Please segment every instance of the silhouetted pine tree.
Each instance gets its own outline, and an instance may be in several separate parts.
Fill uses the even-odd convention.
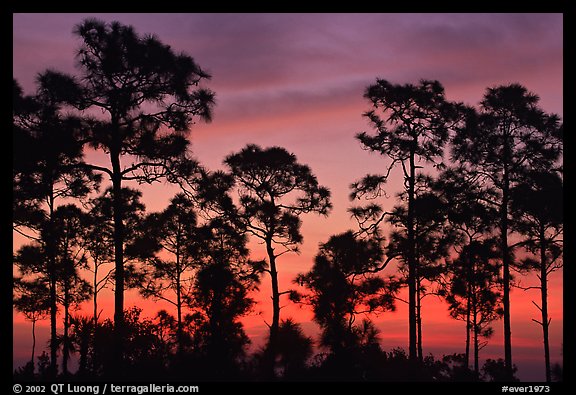
[[[368,319],[357,325],[355,320],[360,316],[366,316],[371,313],[394,310],[394,297],[398,290],[400,284],[392,278],[384,279],[374,273],[382,263],[383,251],[378,240],[357,238],[352,231],[333,236],[321,246],[312,268],[308,273],[298,275],[294,282],[308,289],[309,293],[300,294],[292,291],[291,298],[295,301],[311,305],[314,313],[314,320],[322,327],[321,345],[327,348],[332,355],[331,362],[335,371],[348,377],[355,377],[352,371],[345,373],[348,368],[353,369],[354,364],[362,364],[361,349],[373,344],[377,345],[377,332]]]
[[[37,259],[45,260],[44,264],[36,262],[43,270],[41,274],[47,278],[50,301],[50,362],[49,373],[54,378],[57,374],[57,286],[56,249],[54,231],[54,213],[60,199],[83,197],[96,188],[101,178],[83,166],[82,144],[79,136],[85,125],[79,118],[60,113],[67,95],[75,95],[77,91],[72,79],[56,72],[46,71],[38,76],[36,93],[31,96],[25,96],[18,84],[14,80],[13,131],[13,221],[15,230],[33,241],[38,254]]]
[[[34,365],[36,342],[36,334],[35,330],[37,321],[46,319],[49,315],[50,308],[49,289],[45,281],[45,279],[41,278],[33,280],[25,280],[19,277],[15,277],[13,285],[14,298],[13,301],[14,308],[19,312],[23,314],[26,319],[32,323],[32,345],[31,358],[29,363],[31,367],[31,373],[34,374]]]
[[[63,333],[59,340],[62,347],[62,374],[65,376],[69,375],[68,366],[69,358],[74,349],[69,333],[71,324],[71,311],[92,296],[92,286],[80,276],[80,270],[85,269],[87,265],[82,235],[84,213],[75,205],[65,205],[57,208],[54,213],[54,226],[52,236],[55,242],[56,252],[56,264],[58,276],[57,282],[59,287],[58,299],[63,308]]]
[[[481,342],[480,338],[488,339],[492,336],[493,330],[491,326],[492,322],[500,318],[503,313],[501,305],[501,279],[499,275],[499,250],[495,239],[487,239],[481,241],[475,240],[463,247],[458,257],[450,265],[450,278],[446,298],[449,305],[450,314],[455,318],[465,320],[471,332],[474,354],[474,371],[478,377],[480,373],[479,352],[488,342]]]
[[[447,214],[442,200],[435,192],[431,190],[432,178],[428,176],[418,175],[415,190],[415,197],[413,201],[413,222],[415,239],[414,244],[414,252],[417,265],[416,270],[416,309],[417,331],[417,355],[419,360],[423,361],[422,340],[422,300],[429,295],[438,295],[438,289],[441,288],[440,281],[445,269],[444,260],[449,254],[450,248],[453,242],[453,234],[446,229],[446,222]],[[408,267],[408,247],[407,228],[408,220],[406,203],[393,208],[386,220],[394,226],[386,249],[386,253],[389,259],[393,257],[401,261],[398,267],[402,276],[401,280],[404,284],[408,283],[409,272]],[[407,193],[400,193],[399,198],[405,202],[407,201]]]
[[[172,198],[167,208],[161,212],[149,214],[144,223],[144,234],[161,254],[157,254],[155,258],[148,260],[145,270],[147,275],[140,292],[144,297],[167,301],[176,308],[177,342],[178,351],[182,353],[185,343],[183,324],[183,307],[191,304],[195,272],[200,263],[199,256],[201,237],[197,223],[197,216],[193,201],[181,192]],[[168,253],[170,258],[160,258]]]
[[[213,378],[235,378],[239,372],[239,363],[245,355],[245,347],[250,342],[239,319],[249,313],[252,309],[254,301],[248,294],[258,289],[260,277],[266,266],[264,261],[254,261],[249,258],[249,251],[246,246],[247,240],[246,234],[232,223],[222,218],[215,218],[206,223],[199,231],[199,240],[200,246],[197,256],[199,268],[195,278],[192,292],[191,305],[198,314],[198,329],[195,338],[207,374]]]
[[[536,258],[529,257],[523,260],[521,268],[528,271],[536,271],[540,284],[532,288],[540,289],[540,305],[534,303],[540,311],[540,319],[534,321],[542,326],[543,336],[546,382],[552,381],[549,344],[549,328],[551,320],[548,313],[548,276],[563,267],[563,181],[555,171],[528,173],[528,177],[517,185],[511,190],[512,208],[516,230],[524,237],[524,245]]]
[[[513,376],[510,305],[511,266],[513,262],[513,250],[509,244],[509,235],[512,231],[510,210],[511,192],[515,185],[524,178],[527,170],[551,169],[557,161],[561,152],[561,139],[562,129],[558,115],[545,113],[538,105],[539,97],[519,84],[512,84],[488,88],[481,103],[479,113],[468,112],[466,125],[455,134],[452,143],[452,157],[470,173],[497,190],[498,198],[489,201],[499,212],[500,250],[502,255],[504,343],[505,365],[509,378]]]
[[[356,137],[366,150],[378,153],[391,159],[383,175],[370,174],[352,185],[351,199],[361,198],[366,195],[374,198],[384,194],[384,187],[393,168],[400,164],[403,171],[405,191],[407,196],[406,232],[407,237],[406,260],[408,269],[409,339],[409,359],[417,359],[417,266],[414,206],[416,195],[416,178],[422,162],[441,167],[443,148],[449,137],[449,133],[460,118],[460,107],[446,100],[443,86],[437,81],[422,80],[416,85],[410,84],[398,85],[379,78],[376,83],[367,88],[364,97],[371,102],[373,109],[363,114],[368,118],[376,133],[372,135],[365,132],[359,133]],[[387,213],[382,213],[376,222],[381,222]],[[366,209],[373,211],[373,204]]]
[[[228,156],[224,161],[235,180],[240,199],[239,219],[242,221],[247,232],[265,243],[269,266],[265,271],[270,275],[272,287],[272,297],[273,313],[270,328],[269,348],[270,356],[270,374],[273,375],[277,335],[280,321],[280,296],[290,291],[280,291],[278,280],[277,258],[288,252],[298,252],[298,245],[304,240],[300,231],[301,222],[299,216],[304,213],[314,212],[326,216],[331,207],[329,190],[318,183],[310,168],[297,162],[297,157],[279,146],[263,149],[256,145],[248,145],[239,152]]]
[[[313,339],[305,335],[300,324],[296,323],[293,319],[287,319],[281,321],[279,329],[278,340],[278,350],[277,354],[279,375],[285,380],[297,380],[303,378],[306,373],[307,363],[313,352]]]
[[[467,172],[465,168],[453,167],[447,169],[438,175],[432,185],[433,190],[441,199],[447,218],[447,225],[444,231],[452,234],[452,254],[456,254],[458,260],[456,266],[451,259],[446,259],[443,287],[446,292],[443,296],[450,295],[450,289],[454,280],[464,282],[466,289],[459,288],[460,296],[464,296],[465,307],[458,305],[458,311],[453,317],[466,321],[465,367],[470,367],[470,348],[473,330],[472,317],[472,302],[471,295],[474,295],[475,278],[474,273],[478,264],[472,261],[473,254],[463,253],[465,248],[472,253],[475,249],[471,245],[482,246],[486,240],[488,252],[493,246],[493,230],[497,226],[498,212],[488,201],[499,198],[497,192],[492,188],[478,181],[476,174]],[[493,261],[494,257],[487,256]],[[493,282],[495,278],[490,282],[493,287]],[[477,375],[478,369],[475,369]]]
[[[121,365],[124,343],[122,338],[125,280],[124,255],[124,241],[127,234],[121,194],[123,182],[129,180],[147,183],[163,180],[182,183],[195,172],[196,164],[189,156],[187,134],[190,126],[195,118],[210,120],[214,96],[211,91],[198,87],[199,82],[210,78],[189,55],[175,52],[152,35],[139,36],[132,27],[115,22],[107,23],[94,19],[87,19],[74,28],[74,34],[82,40],[77,56],[80,77],[78,81],[69,78],[73,83],[70,92],[79,93],[67,97],[69,103],[81,110],[96,114],[99,118],[88,120],[89,127],[84,134],[84,142],[93,149],[100,150],[109,156],[110,166],[91,164],[86,168],[106,174],[112,183],[114,237],[115,281],[115,321],[116,331],[114,347],[117,363]]]

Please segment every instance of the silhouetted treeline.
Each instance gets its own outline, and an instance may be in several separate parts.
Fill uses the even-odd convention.
[[[260,381],[269,374],[263,351],[250,356],[242,354],[231,360],[219,355],[214,360],[210,356],[210,346],[201,339],[204,335],[200,332],[190,336],[192,347],[187,347],[185,351],[178,351],[176,344],[178,333],[174,317],[161,310],[153,319],[141,318],[141,309],[133,308],[125,312],[125,364],[122,373],[115,371],[114,351],[108,346],[114,330],[114,321],[107,319],[95,325],[91,319],[73,318],[72,343],[79,355],[79,370],[73,375],[68,375],[67,379],[74,381],[119,379],[134,380],[215,381]],[[505,381],[503,360],[486,360],[479,375],[466,366],[463,354],[446,355],[437,360],[431,355],[426,356],[421,363],[411,361],[401,348],[383,351],[377,341],[377,330],[364,322],[358,326],[353,339],[336,353],[330,351],[314,354],[312,350],[312,340],[304,335],[298,325],[289,319],[280,323],[278,335],[277,379],[291,381],[449,381]],[[48,366],[48,357],[44,352],[39,358],[35,371],[30,362],[15,371],[15,378],[30,380],[47,380],[51,378]],[[241,344],[242,337],[236,337]]]
[[[249,145],[223,159],[223,171],[210,171],[192,158],[188,133],[195,120],[211,120],[215,94],[202,86],[210,77],[189,55],[177,53],[153,36],[139,36],[130,26],[87,19],[73,30],[81,40],[77,55],[79,75],[71,76],[50,69],[38,75],[36,92],[27,96],[15,80],[13,87],[13,229],[30,240],[15,251],[14,306],[32,325],[31,361],[14,374],[28,379],[89,378],[220,380],[515,381],[510,314],[511,287],[540,290],[538,325],[542,328],[546,381],[561,375],[561,367],[550,365],[548,275],[562,267],[563,235],[562,166],[563,126],[558,116],[542,111],[536,95],[517,83],[488,88],[478,108],[447,100],[441,82],[424,80],[416,84],[395,84],[380,78],[364,94],[373,108],[365,113],[373,130],[356,134],[363,148],[383,156],[383,174],[369,174],[351,185],[350,199],[368,202],[348,209],[357,226],[322,242],[310,270],[297,276],[291,284],[279,284],[283,254],[300,252],[302,213],[331,214],[331,192],[319,182],[312,170],[284,148]],[[424,353],[426,334],[421,315],[428,298],[444,299],[451,317],[464,322],[462,353],[435,358]],[[254,310],[253,295],[269,277],[272,295],[268,337],[260,349],[248,354],[250,341],[240,320]],[[373,316],[395,310],[397,303],[408,303],[408,349],[382,350]],[[163,211],[148,213],[136,184],[173,183],[181,188]],[[295,319],[281,317],[282,301],[310,306],[321,332],[317,338],[307,337]],[[125,309],[124,290],[137,289],[143,297],[168,302],[176,315],[161,309],[154,318],[143,318],[140,308]],[[480,352],[495,331],[494,323],[504,318],[504,358],[480,363]],[[50,318],[49,352],[36,357],[35,323]],[[101,320],[97,296],[106,288],[114,290],[114,319]],[[252,239],[264,244],[266,260],[253,261],[247,242]],[[537,273],[538,285],[522,286],[511,273]],[[106,155],[109,165],[87,162],[85,154],[90,150]],[[392,171],[400,171],[404,181],[399,191],[387,187]],[[91,300],[91,316],[75,314],[80,305]],[[395,193],[396,204],[387,212],[381,203]],[[72,353],[79,359],[77,372],[68,371]]]

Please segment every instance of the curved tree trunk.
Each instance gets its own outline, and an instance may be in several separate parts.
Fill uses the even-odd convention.
[[[36,340],[35,329],[36,321],[38,320],[34,319],[32,321],[32,345],[31,362],[33,369],[34,367],[35,352]]]

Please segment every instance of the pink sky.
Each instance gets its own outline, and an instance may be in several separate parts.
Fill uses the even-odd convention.
[[[349,184],[366,174],[380,172],[387,163],[385,159],[363,151],[353,135],[369,128],[361,114],[370,107],[362,97],[365,88],[379,77],[398,83],[415,82],[420,78],[437,79],[444,85],[448,98],[474,105],[480,101],[486,87],[518,81],[540,96],[542,109],[562,115],[563,88],[563,19],[561,14],[116,14],[13,14],[13,74],[28,94],[33,91],[35,74],[48,67],[75,73],[73,53],[80,42],[70,34],[74,25],[89,16],[133,25],[139,33],[153,33],[175,50],[187,52],[214,77],[206,85],[217,93],[213,123],[193,125],[191,136],[193,154],[210,169],[219,168],[224,157],[250,143],[283,146],[312,168],[321,183],[331,189],[334,208],[329,218],[307,215],[303,217],[304,242],[301,255],[280,257],[281,287],[288,288],[295,273],[309,270],[319,243],[354,226],[347,213]],[[530,301],[538,294],[515,290],[512,294],[512,323],[514,358],[523,379],[543,380],[543,363],[540,328],[530,320],[538,313]],[[463,352],[464,326],[448,317],[445,303],[431,297],[425,300],[423,310],[424,351],[436,354]],[[384,348],[407,347],[407,315],[405,307],[399,303],[397,312],[382,314],[377,319]],[[555,273],[550,281],[552,362],[561,360],[562,328],[562,275]],[[256,310],[263,313],[245,318],[248,334],[256,336],[265,332],[264,320],[270,321],[269,280],[264,279]],[[14,361],[18,366],[29,356],[31,326],[15,314]],[[142,188],[148,211],[162,210],[177,190],[171,186],[153,185]],[[310,314],[287,302],[282,318],[293,316],[312,334],[317,330]],[[502,357],[502,325],[497,321],[495,336],[481,355],[487,357]],[[111,294],[102,297],[106,316],[112,315]],[[393,196],[399,189],[397,172],[390,183],[389,195]],[[127,305],[153,306],[136,297],[128,300]],[[46,340],[46,322],[39,324],[40,341]],[[255,248],[253,252],[256,258],[263,257],[263,251]],[[393,206],[395,199],[389,199],[384,205]],[[151,316],[158,307],[149,307]]]

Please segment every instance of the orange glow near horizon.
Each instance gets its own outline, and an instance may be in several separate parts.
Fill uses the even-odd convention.
[[[434,296],[424,298],[422,310],[423,328],[423,348],[425,356],[431,353],[438,359],[445,354],[464,352],[465,334],[464,322],[452,319],[449,315],[446,302]],[[541,327],[533,322],[532,318],[539,319],[539,313],[532,303],[526,303],[526,292],[530,299],[539,303],[539,293],[535,290],[529,292],[514,288],[511,294],[513,346],[515,351],[515,363],[521,367],[525,364],[538,365],[542,360]],[[271,321],[271,297],[269,276],[264,276],[258,291],[251,294],[256,303],[252,311],[240,320],[251,341],[249,348],[251,353],[264,344],[268,334],[268,325]],[[389,351],[395,348],[407,349],[408,339],[407,304],[397,300],[395,311],[380,313],[369,317],[376,325],[380,332],[379,337],[383,349]],[[552,319],[550,330],[550,340],[553,363],[557,362],[562,363],[561,353],[563,340],[562,277],[559,272],[550,276],[549,314]],[[305,334],[313,338],[315,347],[319,347],[318,338],[320,329],[313,319],[313,314],[308,307],[291,303],[283,296],[281,315],[282,320],[290,318],[301,324]],[[15,312],[13,317],[15,330],[14,335],[14,353],[15,367],[25,363],[29,358],[31,326],[21,315]],[[138,307],[143,310],[143,317],[153,319],[158,311],[165,310],[174,315],[175,307],[166,302],[142,298],[137,291],[132,290],[125,293],[126,303],[125,308]],[[300,262],[302,257],[286,254],[279,261],[279,279],[281,290],[297,288],[292,282],[296,274],[301,272],[300,267],[308,266]],[[503,349],[502,320],[493,322],[495,333],[488,341],[488,345],[481,353],[481,360],[502,358]],[[107,289],[100,294],[98,304],[101,311],[100,320],[113,319],[114,303],[112,291]],[[37,322],[37,350],[45,350],[48,338],[48,320]],[[92,301],[86,301],[73,314],[92,316]],[[523,284],[538,284],[535,274],[521,278]],[[406,290],[400,293],[399,297],[406,300]],[[532,380],[540,381],[541,377],[531,377]],[[61,331],[61,317],[59,317],[59,331]],[[387,268],[384,273],[392,271]]]

